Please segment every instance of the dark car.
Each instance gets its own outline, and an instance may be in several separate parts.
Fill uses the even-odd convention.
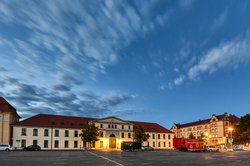
[[[42,148],[38,145],[31,145],[26,147],[22,150],[29,151],[40,151],[41,149]]]
[[[146,151],[149,150],[154,150],[154,148],[150,146],[142,146],[142,150]]]

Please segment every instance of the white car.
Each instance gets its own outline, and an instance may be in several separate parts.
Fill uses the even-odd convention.
[[[220,149],[214,146],[205,146],[204,149],[204,151],[211,152],[218,152],[219,150]]]
[[[12,147],[10,145],[6,144],[0,144],[0,151],[7,151],[12,150]]]

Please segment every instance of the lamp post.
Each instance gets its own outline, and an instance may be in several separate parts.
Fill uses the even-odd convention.
[[[232,131],[235,129],[233,127],[229,127],[228,130],[229,132],[230,130],[231,136],[230,138],[231,150],[233,150],[232,144],[233,142],[232,135]]]

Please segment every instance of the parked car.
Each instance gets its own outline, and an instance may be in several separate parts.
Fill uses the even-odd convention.
[[[218,152],[219,150],[220,149],[214,146],[204,146],[204,151],[211,152]]]
[[[238,151],[244,150],[244,145],[234,145],[233,148],[233,150]]]
[[[141,143],[139,142],[122,142],[121,145],[121,150],[128,151],[141,150]]]
[[[142,146],[142,148],[141,149],[145,151],[150,150],[154,150],[154,148],[150,146]]]
[[[0,144],[0,150],[3,151],[7,151],[12,150],[12,147],[8,144]]]
[[[29,145],[31,146],[24,147],[24,149],[22,150],[29,151],[40,151],[41,149],[42,148],[38,145]]]

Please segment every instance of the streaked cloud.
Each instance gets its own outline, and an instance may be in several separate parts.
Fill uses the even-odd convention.
[[[248,34],[247,36],[242,39],[235,39],[231,41],[222,43],[217,47],[210,49],[201,59],[198,63],[189,69],[188,74],[188,78],[190,79],[194,79],[200,76],[201,74],[206,73],[213,73],[223,68],[237,68],[242,65],[247,64],[250,62],[250,53],[249,55],[250,49],[250,39]]]
[[[17,1],[19,0],[7,1],[0,1],[0,24],[6,27],[4,30],[0,31],[0,45],[2,62],[3,66],[0,67],[0,73],[9,71],[9,73],[0,75],[1,85],[5,87],[1,94],[15,103],[19,107],[18,111],[25,116],[29,114],[36,113],[42,110],[52,113],[66,113],[70,114],[94,116],[101,116],[111,114],[115,111],[117,115],[127,111],[135,112],[137,110],[132,107],[128,110],[127,107],[120,108],[119,106],[130,101],[135,99],[134,95],[126,94],[120,92],[110,95],[106,89],[107,94],[100,95],[96,92],[88,92],[85,87],[85,83],[90,80],[95,80],[96,76],[100,74],[105,74],[107,66],[111,66],[118,63],[122,54],[120,51],[128,46],[139,38],[143,37],[150,32],[154,31],[157,26],[163,26],[168,20],[169,16],[169,12],[155,13],[154,11],[157,6],[158,1],[139,2],[117,1],[109,0],[85,1],[75,0],[74,2],[57,0],[49,2],[41,1]]]
[[[238,37],[230,41],[224,42],[222,42],[217,46],[210,49],[202,56],[201,57],[199,61],[188,69],[187,73],[176,78],[173,82],[176,86],[180,85],[186,80],[194,80],[198,78],[204,74],[211,74],[223,69],[236,69],[243,65],[246,65],[250,63],[250,36],[248,31],[243,37]]]

